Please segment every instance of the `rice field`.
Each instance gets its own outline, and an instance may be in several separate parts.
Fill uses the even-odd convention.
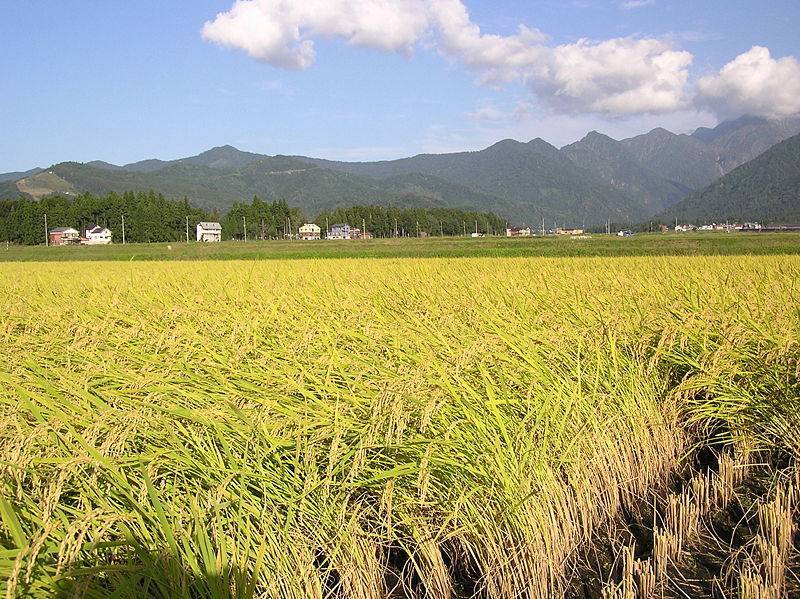
[[[782,598],[800,595],[800,256],[745,257],[365,259],[118,263],[9,263],[0,265],[0,586],[6,597],[351,599],[484,597],[488,599],[699,597]]]

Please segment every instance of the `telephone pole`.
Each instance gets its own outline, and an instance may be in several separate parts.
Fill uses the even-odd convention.
[[[246,216],[243,215],[243,223],[244,239],[245,243],[247,241],[247,237],[246,220]]]
[[[49,246],[49,230],[47,220],[47,216],[45,212],[44,217],[45,236],[46,246]]]
[[[123,213],[122,216],[122,243],[124,246],[126,242],[125,233],[125,218]]]
[[[186,219],[186,243],[189,243],[189,218],[187,214]]]

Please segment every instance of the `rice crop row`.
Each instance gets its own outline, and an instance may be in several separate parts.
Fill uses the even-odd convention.
[[[731,514],[731,504],[750,500],[749,534],[726,549],[708,587],[743,597],[783,597],[791,588],[798,568],[796,459],[800,458],[800,257],[714,258],[336,260],[257,263],[31,264],[0,266],[0,581],[7,597],[189,597],[382,599],[386,597],[617,597],[680,596],[680,575],[702,550],[714,522]],[[624,537],[647,519],[645,540]]]

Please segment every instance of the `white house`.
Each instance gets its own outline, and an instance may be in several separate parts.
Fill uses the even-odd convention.
[[[531,236],[532,234],[530,227],[519,228],[513,227],[506,229],[506,236],[509,237],[523,236],[524,237]]]
[[[219,222],[201,222],[197,224],[196,232],[197,230],[197,241],[204,242],[220,242],[222,239],[222,228]]]
[[[70,227],[58,227],[49,231],[49,244],[53,246],[72,245],[80,244],[80,234],[78,230]]]
[[[299,235],[300,239],[305,240],[319,240],[321,237],[321,228],[315,224],[311,223],[307,223],[299,228]]]
[[[85,229],[85,234],[81,242],[83,245],[101,245],[110,244],[112,240],[112,232],[107,228],[96,225],[91,225]]]
[[[343,223],[332,225],[330,231],[327,236],[327,239],[351,239],[351,228],[349,224]]]

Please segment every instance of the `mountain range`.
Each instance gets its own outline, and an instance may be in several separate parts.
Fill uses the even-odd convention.
[[[800,132],[800,118],[774,120],[746,116],[711,128],[700,128],[690,135],[673,133],[661,128],[629,139],[615,140],[594,130],[579,141],[559,149],[539,138],[525,143],[505,139],[481,151],[421,155],[397,160],[373,162],[341,162],[301,156],[266,156],[222,145],[192,157],[168,161],[153,159],[120,166],[101,161],[83,163],[63,162],[47,168],[0,175],[0,198],[22,193],[37,199],[49,194],[103,193],[155,189],[168,196],[187,197],[200,207],[225,211],[236,201],[246,201],[257,195],[265,200],[282,199],[303,209],[309,217],[326,210],[358,204],[392,204],[400,206],[450,207],[494,212],[516,223],[538,224],[543,219],[565,225],[594,225],[610,219],[616,222],[642,222],[656,215],[671,214],[670,208],[684,205],[714,182],[786,139]]]
[[[796,135],[770,148],[752,160],[736,168],[703,190],[693,193],[664,212],[659,220],[670,222],[676,218],[684,222],[722,222],[729,219],[739,221],[759,221],[769,223],[800,223],[800,135]]]

